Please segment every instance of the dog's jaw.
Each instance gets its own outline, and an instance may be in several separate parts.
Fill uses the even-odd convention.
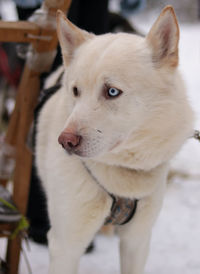
[[[115,151],[122,142],[119,136],[116,140],[112,138],[111,142],[107,142],[105,143],[101,135],[95,135],[94,138],[85,137],[81,136],[81,140],[78,145],[66,147],[61,144],[68,155],[74,155],[78,156],[82,158],[92,158],[94,159],[111,152]]]

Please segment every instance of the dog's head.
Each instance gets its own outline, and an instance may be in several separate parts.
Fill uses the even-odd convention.
[[[149,161],[149,154],[159,158],[155,151],[162,151],[162,157],[158,161],[163,161],[165,156],[172,154],[183,142],[191,130],[191,112],[186,99],[183,85],[177,71],[178,55],[179,29],[173,8],[168,6],[163,11],[145,38],[130,34],[108,34],[96,36],[80,29],[67,20],[61,12],[58,13],[58,35],[62,51],[66,71],[64,79],[64,91],[70,107],[70,114],[59,137],[59,142],[69,153],[73,153],[82,157],[98,158],[107,155],[110,160],[109,155],[116,154],[115,156],[126,151],[137,162]],[[169,142],[173,148],[169,151]]]

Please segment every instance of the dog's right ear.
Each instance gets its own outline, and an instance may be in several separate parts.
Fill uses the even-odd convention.
[[[77,27],[72,23],[68,20],[62,11],[58,10],[57,13],[57,32],[62,52],[64,64],[65,66],[69,65],[70,62],[73,57],[74,52],[76,48],[89,39],[91,39],[94,35],[83,30]]]

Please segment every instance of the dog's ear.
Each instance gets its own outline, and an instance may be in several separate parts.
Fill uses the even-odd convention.
[[[146,38],[152,49],[153,53],[153,62],[159,67],[167,65],[167,66],[172,68],[177,66],[178,64],[178,52],[179,32],[179,28],[178,24],[174,10],[172,6],[166,6],[162,11],[160,15],[152,27]]]
[[[77,27],[72,23],[68,20],[62,11],[58,10],[57,13],[57,32],[62,52],[63,57],[64,65],[68,66],[70,62],[73,57],[73,54],[76,48],[89,39],[91,39],[94,35],[83,30]]]

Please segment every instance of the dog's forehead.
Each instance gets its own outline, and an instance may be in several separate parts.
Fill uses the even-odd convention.
[[[129,34],[121,33],[117,34],[109,34],[105,35],[97,36],[89,41],[89,42],[85,44],[85,55],[82,55],[84,62],[86,59],[92,61],[93,58],[100,62],[100,61],[105,62],[105,61],[113,58],[113,63],[116,59],[117,60],[123,61],[122,60],[126,61],[126,59],[137,57],[140,53],[138,52],[141,48],[141,43],[142,43],[144,39],[138,36]]]
[[[96,73],[99,77],[99,73],[106,74],[106,73],[119,74],[126,68],[126,70],[131,69],[132,67],[140,65],[145,54],[146,47],[145,45],[144,38],[135,35],[129,34],[119,33],[121,34],[109,34],[97,36],[86,43],[79,48],[76,53],[73,67],[77,71],[86,79],[90,75],[94,79]]]

